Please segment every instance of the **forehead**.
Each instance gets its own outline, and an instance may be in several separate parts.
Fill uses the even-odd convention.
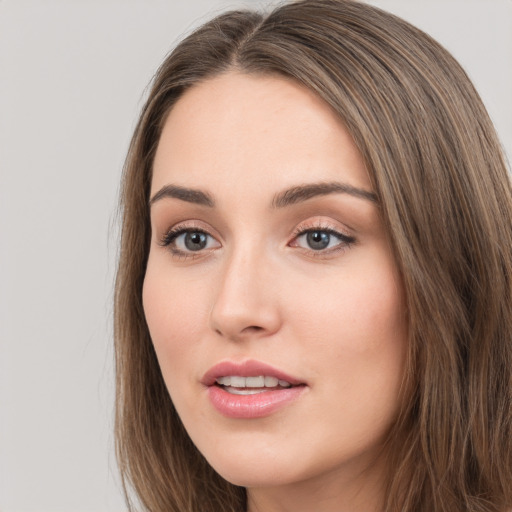
[[[288,79],[274,76],[257,76],[231,72],[213,78],[192,87],[177,102],[167,117],[155,157],[152,192],[171,181],[186,186],[206,186],[219,187],[243,180],[248,186],[261,188],[262,182],[278,188],[294,185],[298,182],[347,180],[354,186],[370,189],[370,183],[364,163],[348,132],[339,118],[323,100],[303,86]]]

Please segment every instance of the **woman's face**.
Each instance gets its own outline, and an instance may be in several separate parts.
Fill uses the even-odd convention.
[[[177,103],[167,118],[155,157],[151,193],[152,239],[143,293],[144,308],[152,340],[170,396],[191,439],[213,467],[226,479],[239,485],[257,488],[333,478],[350,479],[374,462],[396,414],[404,363],[406,329],[401,283],[364,162],[344,126],[323,101],[299,85],[285,79],[228,73],[191,88]]]

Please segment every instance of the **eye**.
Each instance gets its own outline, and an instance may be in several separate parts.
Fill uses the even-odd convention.
[[[297,247],[311,251],[317,252],[329,252],[344,249],[349,247],[355,242],[355,238],[344,234],[330,228],[316,228],[312,229],[299,229],[289,246]]]
[[[161,245],[170,249],[172,253],[183,256],[195,255],[193,253],[199,253],[220,247],[219,243],[215,238],[205,231],[195,228],[179,227],[168,231],[161,242]]]

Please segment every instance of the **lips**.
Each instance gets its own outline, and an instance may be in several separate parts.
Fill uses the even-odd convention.
[[[257,361],[249,360],[242,363],[237,363],[228,361],[217,364],[206,373],[201,381],[203,385],[207,386],[208,397],[216,410],[226,417],[244,419],[259,418],[270,415],[302,395],[307,386],[303,381],[271,366]]]
[[[209,370],[205,374],[201,381],[205,386],[212,386],[220,379],[224,377],[265,377],[274,378],[280,381],[286,382],[292,386],[304,385],[305,382],[269,365],[255,360],[248,360],[241,363],[237,363],[229,361],[222,362],[214,366]]]

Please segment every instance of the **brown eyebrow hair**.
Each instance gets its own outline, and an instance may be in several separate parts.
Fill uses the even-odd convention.
[[[193,189],[176,185],[166,185],[159,190],[149,201],[150,206],[155,203],[155,202],[164,198],[175,198],[184,201],[210,207],[214,207],[215,203],[212,197],[207,193],[197,189]]]
[[[334,182],[328,183],[316,183],[300,185],[287,189],[275,195],[272,201],[272,207],[277,208],[283,208],[297,203],[302,202],[317,196],[326,195],[333,193],[345,193],[355,197],[368,200],[372,202],[378,202],[377,195],[366,190],[355,187],[346,183]],[[163,198],[175,198],[184,201],[210,207],[215,207],[215,200],[206,192],[200,190],[170,184],[163,187],[150,199],[150,205]]]
[[[293,187],[277,194],[272,201],[272,207],[281,208],[307,200],[316,196],[327,195],[333,193],[345,193],[355,197],[368,200],[377,203],[378,199],[377,195],[372,192],[362,189],[353,186],[345,183],[336,182],[320,183],[306,184]]]

